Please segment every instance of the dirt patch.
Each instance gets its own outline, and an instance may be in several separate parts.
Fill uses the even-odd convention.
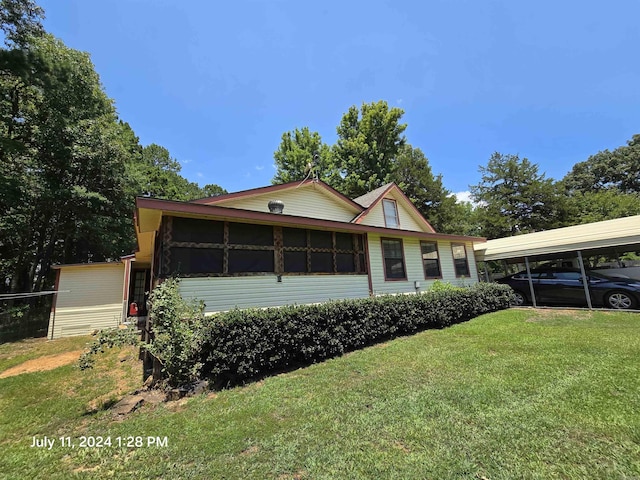
[[[77,362],[83,350],[73,351],[55,355],[44,356],[37,359],[29,360],[19,365],[10,368],[0,373],[0,378],[5,378],[22,374],[35,372],[52,370],[56,368]]]

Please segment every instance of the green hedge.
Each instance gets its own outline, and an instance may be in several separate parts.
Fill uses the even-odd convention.
[[[202,349],[203,374],[208,375],[221,384],[236,384],[246,379],[263,375],[269,372],[317,362],[387,339],[431,328],[442,328],[468,320],[482,314],[508,308],[513,291],[506,285],[480,283],[471,287],[439,289],[415,295],[385,296],[354,300],[335,301],[322,304],[264,309],[235,310],[213,317],[204,326],[204,343]]]

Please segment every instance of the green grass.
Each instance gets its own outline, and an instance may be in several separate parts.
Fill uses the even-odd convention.
[[[90,336],[76,336],[72,337],[62,338],[55,341],[49,341],[45,338],[27,339],[9,343],[0,344],[0,372],[29,360],[44,356],[79,350],[83,350],[86,346],[93,338]]]
[[[93,414],[87,405],[114,389],[114,376],[133,362],[119,362],[116,354],[98,362],[98,370],[85,373],[70,367],[0,380],[0,448],[0,474],[12,478],[284,478],[337,479],[346,478],[471,478],[505,479],[518,478],[640,478],[640,315],[623,313],[510,310],[487,315],[444,330],[434,330],[399,339],[246,386],[155,407],[144,407],[118,423],[99,407]],[[64,436],[145,436],[168,437],[169,447],[68,449],[57,446],[49,451],[29,448],[32,435]]]

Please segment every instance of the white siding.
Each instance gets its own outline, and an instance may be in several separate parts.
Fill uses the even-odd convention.
[[[68,336],[88,334],[95,330],[118,326],[122,320],[124,277],[124,266],[121,262],[113,265],[102,265],[61,268],[58,289],[61,293],[57,294],[56,307],[50,316],[48,339]]]
[[[426,231],[424,226],[415,219],[408,209],[402,204],[405,203],[390,196],[384,198],[389,198],[395,200],[397,205],[399,220],[399,229],[406,230],[417,231],[421,232]],[[366,215],[361,223],[365,225],[385,227],[385,221],[382,201],[381,201],[373,207],[370,212]]]
[[[180,280],[180,292],[185,299],[196,298],[205,302],[205,312],[210,313],[230,310],[236,307],[241,308],[280,306],[286,305],[319,303],[331,300],[369,297],[368,280],[367,275],[318,275],[282,276],[282,282],[278,282],[275,274],[266,276],[224,277],[184,278]]]
[[[435,280],[425,280],[420,245],[420,239],[413,237],[402,237],[407,277],[407,281],[385,281],[384,268],[381,243],[381,236],[373,234],[368,234],[368,243],[373,290],[374,294],[409,293],[415,292],[414,281],[420,281],[420,291],[426,291]],[[442,274],[442,281],[457,285],[469,285],[477,282],[476,268],[473,256],[473,249],[471,243],[466,244],[471,278],[456,278],[454,268],[453,259],[450,242],[438,240],[438,249]]]
[[[284,210],[282,214],[346,222],[350,222],[359,212],[356,208],[348,205],[333,197],[320,186],[310,184],[296,188],[258,195],[248,198],[232,199],[214,204],[221,206],[269,213],[268,202],[272,200],[280,200],[284,202]]]

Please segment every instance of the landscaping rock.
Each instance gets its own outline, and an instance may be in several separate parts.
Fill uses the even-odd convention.
[[[113,407],[112,412],[115,415],[127,415],[141,406],[146,400],[140,395],[130,395],[125,397],[120,401]]]

